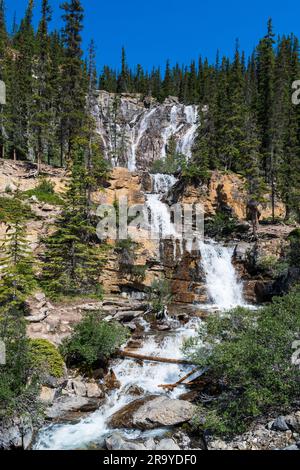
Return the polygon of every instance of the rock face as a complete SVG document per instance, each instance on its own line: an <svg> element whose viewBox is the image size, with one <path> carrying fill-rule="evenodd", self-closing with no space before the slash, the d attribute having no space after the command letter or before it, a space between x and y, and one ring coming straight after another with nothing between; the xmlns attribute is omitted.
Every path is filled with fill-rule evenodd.
<svg viewBox="0 0 300 470"><path fill-rule="evenodd" d="M107 159L113 162L114 166L123 166L132 171L150 168L153 161L163 158L166 154L166 148L171 135L176 139L178 151L190 157L192 144L198 125L198 111L197 106L186 106L179 103L177 98L169 97L161 104L151 98L144 98L139 94L125 94L117 95L103 91L99 91L98 100L94 110L97 126L97 130L102 140L104 153Z"/></svg>
<svg viewBox="0 0 300 470"><path fill-rule="evenodd" d="M195 406L188 402L181 400L171 399L164 396L155 397L154 395L146 398L134 401L117 412L113 415L110 421L110 426L114 428L124 428L153 429L162 426L172 426L181 424L191 420L195 412Z"/></svg>
<svg viewBox="0 0 300 470"><path fill-rule="evenodd" d="M4 423L5 422L0 422L0 450L6 450L21 449L25 450L28 449L32 441L33 435L33 426L31 421L29 417L23 419L21 418L15 418Z"/></svg>
<svg viewBox="0 0 300 470"><path fill-rule="evenodd" d="M66 396L58 399L51 407L47 408L46 413L46 418L54 420L65 417L67 414L68 418L70 413L89 412L95 411L99 406L101 400L77 396Z"/></svg>

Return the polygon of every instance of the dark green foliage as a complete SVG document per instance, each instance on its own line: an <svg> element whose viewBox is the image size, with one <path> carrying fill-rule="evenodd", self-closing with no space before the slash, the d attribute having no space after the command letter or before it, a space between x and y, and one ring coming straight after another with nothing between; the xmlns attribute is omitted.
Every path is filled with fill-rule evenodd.
<svg viewBox="0 0 300 470"><path fill-rule="evenodd" d="M72 156L73 162L71 178L64 199L63 210L56 223L57 229L45 242L46 248L43 257L43 268L41 282L44 289L51 297L90 295L102 296L102 292L99 282L100 271L103 261L103 249L96 235L96 221L91 213L90 201L89 197L90 193L91 178L84 165L85 157L84 147L78 145Z"/></svg>
<svg viewBox="0 0 300 470"><path fill-rule="evenodd" d="M258 417L273 409L279 409L281 414L300 398L300 391L299 387L300 373L299 366L292 362L292 357L295 352L294 342L300 339L300 291L295 291L282 298L274 299L272 304L256 311L239 308L220 317L212 316L208 318L199 331L198 339L191 340L187 346L188 355L195 363L208 368L211 380L218 384L219 392L214 400L207 402L206 409L218 418L215 422L215 429L209 430L220 433L226 430L227 434L244 431L254 418ZM209 423L203 427L210 427Z"/></svg>
<svg viewBox="0 0 300 470"><path fill-rule="evenodd" d="M60 349L63 356L69 365L81 366L82 368L89 369L94 366L99 368L99 364L106 362L111 356L126 340L128 336L128 330L118 323L109 323L102 320L104 315L100 312L93 312L84 317L82 321L75 326L72 336L64 341Z"/></svg>
<svg viewBox="0 0 300 470"><path fill-rule="evenodd" d="M205 224L205 235L213 238L230 235L236 230L238 222L237 218L227 213L221 212L219 210L213 218L206 221Z"/></svg>
<svg viewBox="0 0 300 470"><path fill-rule="evenodd" d="M22 218L26 220L35 218L35 216L31 210L28 204L22 202L21 196L17 197L6 197L0 196L0 222L8 223L13 223L18 219Z"/></svg>
<svg viewBox="0 0 300 470"><path fill-rule="evenodd" d="M55 346L47 340L43 339L33 339L29 341L29 345L30 363L32 368L38 370L44 374L59 378L63 376L64 372L64 362L61 355Z"/></svg>
<svg viewBox="0 0 300 470"><path fill-rule="evenodd" d="M0 312L0 339L5 342L6 350L6 365L0 365L0 421L4 418L8 418L16 415L20 417L24 414L29 414L33 420L38 409L37 397L38 393L38 377L36 372L32 368L30 357L29 340L26 336L26 326L23 310L16 306L10 307L1 307Z"/></svg>

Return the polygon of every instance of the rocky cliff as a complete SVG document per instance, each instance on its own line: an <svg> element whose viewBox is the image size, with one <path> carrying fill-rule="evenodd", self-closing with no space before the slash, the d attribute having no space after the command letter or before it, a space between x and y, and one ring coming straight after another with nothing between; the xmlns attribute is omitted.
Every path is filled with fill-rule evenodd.
<svg viewBox="0 0 300 470"><path fill-rule="evenodd" d="M191 150L198 124L198 106L186 106L179 103L177 98L173 97L167 98L164 103L160 104L155 99L137 94L125 94L117 95L100 90L94 109L94 115L97 125L97 131L101 139L105 156L113 165L126 167L131 171L145 169L149 170L154 161L165 157L167 147L170 137L174 137L177 143L177 151L191 157Z"/></svg>

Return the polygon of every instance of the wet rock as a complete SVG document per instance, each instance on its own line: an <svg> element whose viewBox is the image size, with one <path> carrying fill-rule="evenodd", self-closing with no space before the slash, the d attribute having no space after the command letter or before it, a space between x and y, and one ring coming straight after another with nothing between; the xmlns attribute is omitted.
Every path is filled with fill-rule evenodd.
<svg viewBox="0 0 300 470"><path fill-rule="evenodd" d="M76 379L73 379L70 384L72 389L73 389L76 396L86 397L87 391L85 383L79 378Z"/></svg>
<svg viewBox="0 0 300 470"><path fill-rule="evenodd" d="M140 396L142 396L144 394L144 390L140 387L136 385L132 385L127 389L127 393L131 395Z"/></svg>
<svg viewBox="0 0 300 470"><path fill-rule="evenodd" d="M125 439L120 433L116 432L106 439L106 446L108 450L153 450L153 448L147 448L145 444L141 442L138 442Z"/></svg>
<svg viewBox="0 0 300 470"><path fill-rule="evenodd" d="M195 405L185 401L173 399L163 396L150 396L145 398L134 401L117 412L113 415L110 421L110 426L114 428L124 428L153 429L162 426L171 426L181 424L190 421L194 414L196 409Z"/></svg>
<svg viewBox="0 0 300 470"><path fill-rule="evenodd" d="M121 387L121 383L120 382L117 378L112 368L104 378L104 385L105 389L109 391L110 390L118 389Z"/></svg>
<svg viewBox="0 0 300 470"><path fill-rule="evenodd" d="M56 419L64 417L67 414L71 412L92 412L99 408L100 400L91 398L76 396L63 396L58 399L52 406L47 408L46 413L46 418L51 419Z"/></svg>

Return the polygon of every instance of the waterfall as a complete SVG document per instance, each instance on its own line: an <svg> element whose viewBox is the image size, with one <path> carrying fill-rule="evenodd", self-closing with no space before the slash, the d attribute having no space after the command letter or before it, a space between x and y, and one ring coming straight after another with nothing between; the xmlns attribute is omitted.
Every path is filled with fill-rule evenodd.
<svg viewBox="0 0 300 470"><path fill-rule="evenodd" d="M134 126L137 120L137 116L131 124L133 126L131 132L131 152L128 158L128 167L129 171L136 171L136 151L141 140L144 134L148 128L149 120L156 110L156 108L154 108L149 111L145 112L137 128Z"/></svg>
<svg viewBox="0 0 300 470"><path fill-rule="evenodd" d="M192 149L195 138L198 125L198 111L197 106L193 105L185 106L184 111L186 117L186 121L189 125L188 129L181 139L178 142L177 147L177 151L186 156L189 160L192 155Z"/></svg>
<svg viewBox="0 0 300 470"><path fill-rule="evenodd" d="M171 214L169 206L166 203L162 202L162 198L167 194L177 181L177 180L173 175L161 174L151 174L152 184L152 193L147 195L146 202L150 215L152 236L157 239L168 239L172 237L177 237L175 226L171 222Z"/></svg>
<svg viewBox="0 0 300 470"><path fill-rule="evenodd" d="M234 248L220 245L213 241L207 241L203 242L200 242L201 262L201 266L205 274L207 291L211 302L220 310L225 310L239 306L246 305L243 296L243 288L242 283L238 280L236 272L232 263L232 259Z"/></svg>

